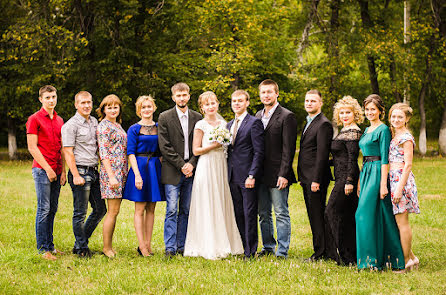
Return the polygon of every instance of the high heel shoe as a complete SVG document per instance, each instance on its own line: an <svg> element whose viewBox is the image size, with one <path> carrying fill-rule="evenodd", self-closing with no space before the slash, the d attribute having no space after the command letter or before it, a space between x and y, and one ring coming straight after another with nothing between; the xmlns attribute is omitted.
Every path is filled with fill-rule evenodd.
<svg viewBox="0 0 446 295"><path fill-rule="evenodd" d="M419 259L415 256L413 260L412 258L413 263L414 263L413 267L417 270L418 270L419 264L420 263Z"/></svg>
<svg viewBox="0 0 446 295"><path fill-rule="evenodd" d="M137 252L140 256L144 256L143 255L138 245Z"/></svg>
<svg viewBox="0 0 446 295"><path fill-rule="evenodd" d="M408 272L412 270L413 270L414 265L414 261L412 259L408 259L410 260L406 263L405 268L406 272Z"/></svg>

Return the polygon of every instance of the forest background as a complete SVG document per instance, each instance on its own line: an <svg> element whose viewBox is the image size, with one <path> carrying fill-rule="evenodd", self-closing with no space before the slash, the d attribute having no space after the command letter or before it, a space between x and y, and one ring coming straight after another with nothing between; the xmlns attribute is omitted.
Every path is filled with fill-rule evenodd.
<svg viewBox="0 0 446 295"><path fill-rule="evenodd" d="M169 87L182 80L191 86L191 105L195 110L198 95L206 90L213 90L220 99L222 116L231 118L230 95L235 89L246 89L252 97L250 111L254 112L261 108L257 86L263 79L270 78L276 80L280 87L280 103L294 111L303 126L306 113L303 108L304 95L308 89L317 88L322 92L324 100L323 112L331 118L333 104L344 95L351 95L361 102L368 94L377 93L383 97L387 108L397 101L407 101L414 109L415 115L411 122L411 129L418 139L418 150L422 155L426 154L426 139L434 141L433 154L446 153L446 1L439 0L377 1L353 0L261 0L179 0L175 1L129 0L0 0L0 115L0 146L8 146L10 159L17 158L17 148L26 147L25 125L27 117L39 109L38 89L45 84L54 85L58 90L58 104L56 111L67 121L74 113L74 95L81 90L92 92L95 108L106 94L116 93L123 101L123 125L125 129L138 120L135 114L134 102L139 95L150 94L155 97L158 108L157 114L173 105Z"/></svg>

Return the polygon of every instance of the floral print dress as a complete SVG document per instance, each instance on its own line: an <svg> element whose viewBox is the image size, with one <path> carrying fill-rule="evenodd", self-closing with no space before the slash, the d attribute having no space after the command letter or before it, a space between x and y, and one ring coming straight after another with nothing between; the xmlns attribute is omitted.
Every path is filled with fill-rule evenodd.
<svg viewBox="0 0 446 295"><path fill-rule="evenodd" d="M120 185L116 190L110 187L109 177L104 167L101 167L100 172L100 186L102 199L109 199L122 198L124 188L128 169L127 158L127 135L126 133L119 123L113 123L105 119L98 124L97 133L97 138L99 149L99 156L101 160L108 159L110 162L112 170L116 178Z"/></svg>
<svg viewBox="0 0 446 295"><path fill-rule="evenodd" d="M399 203L392 202L393 210L393 214L398 214L403 213L407 211L410 213L420 213L419 204L417 194L417 189L413 173L411 171L408 178L407 182L403 190L402 196ZM402 144L407 141L411 141L415 148L415 141L412 135L408 132L406 132L397 137L393 138L390 143L389 154L389 162L398 163L404 163L404 149ZM390 185L391 198L393 202L395 190L397 189L398 182L400 181L404 169L395 169L389 171Z"/></svg>

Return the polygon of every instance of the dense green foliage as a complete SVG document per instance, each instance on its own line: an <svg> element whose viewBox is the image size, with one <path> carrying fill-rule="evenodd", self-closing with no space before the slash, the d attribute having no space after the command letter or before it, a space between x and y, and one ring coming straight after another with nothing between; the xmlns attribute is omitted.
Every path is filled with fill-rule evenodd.
<svg viewBox="0 0 446 295"><path fill-rule="evenodd" d="M257 84L267 77L276 80L281 88L281 103L295 111L301 123L305 116L302 105L304 94L310 88L320 88L325 98L324 112L330 117L332 104L343 95L351 95L361 100L374 91L385 97L387 107L397 100L402 100L404 91L408 89L411 104L417 111L419 96L425 84L427 88L425 102L428 136L437 138L445 103L446 83L445 67L446 63L446 5L437 0L411 0L411 41L405 45L403 41L403 1L333 0L329 1L251 0L181 0L175 1L153 0L68 1L58 0L0 0L0 8L4 16L0 21L0 102L1 146L6 144L7 123L17 126L19 146L24 146L24 124L28 116L39 108L38 89L45 84L52 84L58 89L59 99L57 111L65 120L74 114L73 95L82 89L93 93L95 105L107 94L116 93L124 102L124 128L136 121L133 103L140 94L154 94L160 112L173 105L170 99L170 87L180 80L190 84L192 93L192 107L196 108L196 99L201 92L213 89L221 100L221 112L226 118L230 116L229 98L232 91L238 88L247 89L253 98L250 106L252 113L260 108L257 91ZM416 134L420 121L418 112L411 124ZM377 73L373 78L370 66Z"/></svg>
<svg viewBox="0 0 446 295"><path fill-rule="evenodd" d="M40 258L35 248L35 193L31 170L31 162L12 162L0 161L0 195L3 201L0 207L0 285L0 294L444 294L446 290L446 214L446 190L443 177L446 173L446 159L418 158L414 161L413 171L418 185L421 215L410 214L410 220L413 231L413 250L421 262L419 270L403 275L390 272L357 272L355 268L341 267L332 262L304 263L304 259L312 254L312 237L301 189L297 184L291 186L289 200L292 231L289 259L262 258L247 262L234 257L217 261L210 261L200 258L177 257L170 260L164 259L163 227L165 202L158 203L156 210L153 243L154 256L146 260L136 254L137 241L133 225L134 203L124 200L118 217L114 240L114 244L119 256L112 261L99 254L87 261L68 253L55 262L49 262ZM72 228L72 195L69 186L64 186L61 192L54 233L55 246L69 253L74 243ZM102 222L90 240L90 248L95 251L102 250Z"/></svg>

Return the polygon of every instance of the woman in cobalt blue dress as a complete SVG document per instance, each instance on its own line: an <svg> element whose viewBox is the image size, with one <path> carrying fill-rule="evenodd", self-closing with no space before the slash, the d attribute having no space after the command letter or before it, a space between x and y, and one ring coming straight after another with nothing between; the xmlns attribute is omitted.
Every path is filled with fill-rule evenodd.
<svg viewBox="0 0 446 295"><path fill-rule="evenodd" d="M127 152L131 166L128 176L123 198L136 202L135 203L134 225L139 245L137 250L139 254L146 257L152 255L151 240L153 230L155 206L157 201L165 201L164 189L161 183L161 170L160 153L158 145L157 125L153 120L153 115L156 109L154 99L150 96L140 96L136 102L136 114L142 119L128 129L128 135Z"/></svg>

